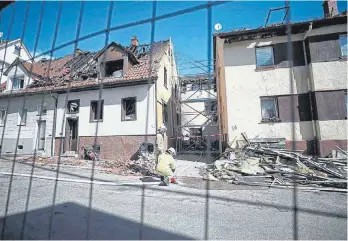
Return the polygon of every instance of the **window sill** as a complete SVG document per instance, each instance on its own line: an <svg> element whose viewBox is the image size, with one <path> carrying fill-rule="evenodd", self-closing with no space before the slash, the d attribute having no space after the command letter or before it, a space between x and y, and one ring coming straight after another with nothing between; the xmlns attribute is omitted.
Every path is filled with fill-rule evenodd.
<svg viewBox="0 0 348 241"><path fill-rule="evenodd" d="M136 121L136 119L127 119L129 120L123 119L125 120L122 119L121 121L123 122Z"/></svg>
<svg viewBox="0 0 348 241"><path fill-rule="evenodd" d="M262 121L258 123L261 124L266 124L275 123L279 123L283 121L280 120L260 120Z"/></svg>
<svg viewBox="0 0 348 241"><path fill-rule="evenodd" d="M90 120L90 124L91 123L103 122L103 120Z"/></svg>
<svg viewBox="0 0 348 241"><path fill-rule="evenodd" d="M26 126L26 124L17 124L17 126Z"/></svg>
<svg viewBox="0 0 348 241"><path fill-rule="evenodd" d="M273 65L269 66L264 66L256 67L255 72L265 71L268 70L272 70L278 68L278 66L276 65Z"/></svg>

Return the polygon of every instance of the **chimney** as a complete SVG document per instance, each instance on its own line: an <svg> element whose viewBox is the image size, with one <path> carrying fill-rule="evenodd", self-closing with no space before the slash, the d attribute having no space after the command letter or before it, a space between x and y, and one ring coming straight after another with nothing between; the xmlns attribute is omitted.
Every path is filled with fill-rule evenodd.
<svg viewBox="0 0 348 241"><path fill-rule="evenodd" d="M137 37L138 36L133 36L131 39L131 45L138 47L139 43Z"/></svg>
<svg viewBox="0 0 348 241"><path fill-rule="evenodd" d="M324 17L332 17L338 15L338 13L337 0L324 0L323 4L321 5L323 5Z"/></svg>

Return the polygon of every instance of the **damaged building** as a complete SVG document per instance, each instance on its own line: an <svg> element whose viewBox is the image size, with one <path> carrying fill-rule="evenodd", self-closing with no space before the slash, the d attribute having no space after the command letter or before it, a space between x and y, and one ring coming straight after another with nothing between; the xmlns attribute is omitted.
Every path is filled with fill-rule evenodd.
<svg viewBox="0 0 348 241"><path fill-rule="evenodd" d="M0 132L4 136L0 152L4 154L14 153L17 148L18 154L31 154L35 152L46 156L59 155L77 155L82 156L86 147L94 146L100 154L100 158L105 159L124 161L131 159L137 152L141 144L146 140L154 146L156 139L156 130L163 122L172 120L162 115L173 113L168 104L176 84L173 76L177 76L173 44L171 40L161 41L150 44L140 44L137 38L133 37L129 46L125 46L112 42L100 51L94 52L84 51L77 49L75 54L68 55L52 60L45 59L32 63L26 62L17 58L5 72L8 79L8 84L5 91L0 94L1 123ZM168 129L166 136L172 135L172 130ZM17 146L16 142L19 130L20 134ZM99 96L101 84L102 88L100 102ZM17 78L22 80L18 85Z"/></svg>
<svg viewBox="0 0 348 241"><path fill-rule="evenodd" d="M222 133L225 141L233 145L238 145L238 140L242 140L241 133L246 133L250 141L272 143L284 143L284 148L292 148L294 143L297 150L303 150L310 154L327 155L337 146L345 150L347 149L347 12L339 14L336 1L323 1L324 17L304 22L291 23L291 46L292 57L287 54L288 48L287 25L282 23L253 29L246 29L214 34L214 53L216 61L216 74L219 98L218 102ZM293 86L290 81L289 72L293 81Z"/></svg>

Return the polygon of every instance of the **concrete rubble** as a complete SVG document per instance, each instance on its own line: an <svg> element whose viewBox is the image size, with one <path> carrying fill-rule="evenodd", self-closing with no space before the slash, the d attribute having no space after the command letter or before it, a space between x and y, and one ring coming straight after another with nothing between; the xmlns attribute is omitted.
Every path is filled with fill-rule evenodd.
<svg viewBox="0 0 348 241"><path fill-rule="evenodd" d="M308 156L299 152L280 149L263 147L253 143L247 142L244 147L235 149L227 148L220 158L212 164L207 166L206 173L202 179L214 181L221 180L235 184L262 186L292 186L295 184L299 187L309 187L321 190L326 190L347 192L347 152L337 149L340 153L339 157L331 158L324 158Z"/></svg>
<svg viewBox="0 0 348 241"><path fill-rule="evenodd" d="M127 168L132 174L137 173L141 174L145 176L151 176L156 173L155 172L156 162L156 158L154 153L153 150L149 151L148 151L146 147L142 146L141 145L138 152L138 156L136 160L133 160L128 163Z"/></svg>

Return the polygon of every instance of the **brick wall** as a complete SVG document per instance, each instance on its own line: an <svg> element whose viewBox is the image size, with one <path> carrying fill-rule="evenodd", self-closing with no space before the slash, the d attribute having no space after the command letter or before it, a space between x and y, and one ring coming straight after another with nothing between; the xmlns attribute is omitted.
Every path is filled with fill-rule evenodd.
<svg viewBox="0 0 348 241"><path fill-rule="evenodd" d="M100 145L100 159L108 159L117 161L126 162L136 155L141 143L145 142L145 136L101 136L97 138L97 145ZM93 146L95 138L92 136L87 137L79 137L79 156L83 156L83 146ZM155 144L156 136L148 136L148 142Z"/></svg>
<svg viewBox="0 0 348 241"><path fill-rule="evenodd" d="M57 156L59 155L60 141L65 139L63 138L55 138L55 144L54 155ZM63 151L63 145L62 147L62 153Z"/></svg>

